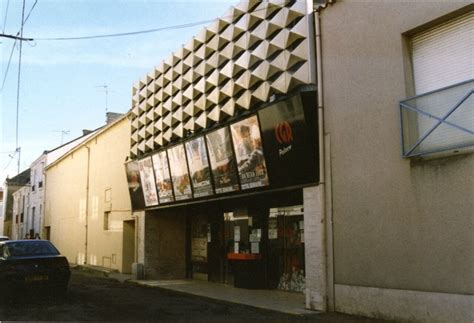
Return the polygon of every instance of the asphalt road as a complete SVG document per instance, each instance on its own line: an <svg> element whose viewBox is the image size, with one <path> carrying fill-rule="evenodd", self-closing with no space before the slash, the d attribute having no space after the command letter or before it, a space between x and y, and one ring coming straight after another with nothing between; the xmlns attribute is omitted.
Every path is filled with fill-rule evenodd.
<svg viewBox="0 0 474 323"><path fill-rule="evenodd" d="M366 321L366 319L336 314L318 314L306 316L297 316L252 308L247 306L217 301L155 288L146 287L123 283L94 274L75 269L73 269L68 294L63 297L34 293L4 300L0 305L0 320L43 321L156 321L164 320L169 321L256 321L269 320L278 322L313 321L328 321L355 320Z"/></svg>

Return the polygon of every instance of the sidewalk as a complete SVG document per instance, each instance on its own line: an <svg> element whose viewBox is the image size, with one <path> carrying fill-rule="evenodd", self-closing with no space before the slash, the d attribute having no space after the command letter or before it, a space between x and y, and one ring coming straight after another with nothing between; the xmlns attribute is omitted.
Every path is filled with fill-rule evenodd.
<svg viewBox="0 0 474 323"><path fill-rule="evenodd" d="M89 265L71 265L71 268L76 268L76 269L88 272L97 274L101 274L105 277L116 280L123 283L132 279L133 279L133 275L129 274L123 274L118 271L119 270L104 267Z"/></svg>
<svg viewBox="0 0 474 323"><path fill-rule="evenodd" d="M367 319L338 313L325 313L305 309L305 298L304 294L300 293L287 292L278 290L256 290L236 288L230 285L197 280L186 279L182 280L137 280L131 275L119 273L117 270L95 266L87 265L77 265L77 269L95 273L103 274L104 276L121 282L154 288L159 288L216 300L245 305L257 308L290 314L297 315L302 315L329 316L339 317L343 319Z"/></svg>
<svg viewBox="0 0 474 323"><path fill-rule="evenodd" d="M293 293L275 290L255 290L236 288L230 285L209 282L197 280L166 280L162 281L152 280L129 280L130 283L151 287L156 287L218 300L252 306L257 308L299 315L308 314L314 314L318 312L305 309L305 298L303 293Z"/></svg>

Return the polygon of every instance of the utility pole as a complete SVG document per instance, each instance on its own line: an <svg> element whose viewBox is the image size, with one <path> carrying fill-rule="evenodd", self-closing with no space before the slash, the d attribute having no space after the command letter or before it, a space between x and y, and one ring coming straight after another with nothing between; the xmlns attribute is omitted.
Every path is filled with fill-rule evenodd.
<svg viewBox="0 0 474 323"><path fill-rule="evenodd" d="M20 172L20 163L21 157L20 159L21 155L21 147L17 147L15 151L17 153L18 153L17 171L17 174L21 173Z"/></svg>
<svg viewBox="0 0 474 323"><path fill-rule="evenodd" d="M22 48L22 44L23 40L20 38L23 38L23 28L25 21L24 15L25 11L25 0L23 0L22 13L21 24L19 44L19 52L18 75L17 87L16 110L16 134L15 138L16 144L16 152L18 152L18 170L17 174L21 173L20 172L20 163L21 149L19 146L19 117L20 95L20 80L21 70Z"/></svg>

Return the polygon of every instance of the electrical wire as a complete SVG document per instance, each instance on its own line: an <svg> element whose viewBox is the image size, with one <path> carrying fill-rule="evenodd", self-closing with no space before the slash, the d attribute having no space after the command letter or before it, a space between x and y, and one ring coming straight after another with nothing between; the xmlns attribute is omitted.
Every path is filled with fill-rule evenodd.
<svg viewBox="0 0 474 323"><path fill-rule="evenodd" d="M4 34L6 27L7 19L9 7L9 3L10 1L8 0L7 2L5 14L4 18L4 22L2 31Z"/></svg>
<svg viewBox="0 0 474 323"><path fill-rule="evenodd" d="M185 24L162 27L148 30L111 34L95 35L89 36L69 37L47 38L32 38L36 41L53 41L76 40L80 40L102 38L118 37L127 36L141 34L157 32L167 30L181 29L191 27L208 23L212 22L216 19L206 20Z"/></svg>
<svg viewBox="0 0 474 323"><path fill-rule="evenodd" d="M93 35L88 36L68 37L46 38L42 38L28 37L36 41L57 41L80 40L103 38L119 37L150 33L168 30L173 30L187 28L214 22L216 20L215 18L210 20L205 20L184 24L174 25L157 28L146 30L137 31L111 34ZM293 0L287 0L275 5L285 6L285 5ZM266 7L252 11L256 12L267 9ZM220 19L232 18L232 16L227 16L225 17L221 17Z"/></svg>
<svg viewBox="0 0 474 323"><path fill-rule="evenodd" d="M8 74L9 69L11 62L14 51L17 41L16 39L14 43L15 44L13 44L9 59L5 73L4 78L2 83L2 87L0 91L3 91Z"/></svg>
<svg viewBox="0 0 474 323"><path fill-rule="evenodd" d="M30 17L31 13L35 7L38 1L39 0L35 0L34 4L32 6L29 11L29 12L26 17L23 23L24 25L27 22L29 17Z"/></svg>
<svg viewBox="0 0 474 323"><path fill-rule="evenodd" d="M4 92L3 91L8 74L14 50L17 43L18 39L15 39L15 41L13 44L9 59L2 83L2 88L1 86L0 92ZM35 0L34 4L32 6L29 11L29 12L22 25L23 26L27 21L36 5L38 1L39 0ZM4 33L6 21L6 15L8 14L5 14L5 20L3 32ZM20 34L20 31L18 31L16 35L17 36L21 35ZM8 11L9 0L8 0L7 7L7 13Z"/></svg>

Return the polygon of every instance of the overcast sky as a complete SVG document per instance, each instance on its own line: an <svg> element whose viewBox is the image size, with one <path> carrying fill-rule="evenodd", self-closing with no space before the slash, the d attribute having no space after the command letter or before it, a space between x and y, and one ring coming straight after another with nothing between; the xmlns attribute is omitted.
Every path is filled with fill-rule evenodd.
<svg viewBox="0 0 474 323"><path fill-rule="evenodd" d="M162 60L177 50L209 23L192 27L124 37L66 41L38 40L23 43L21 73L19 115L19 145L21 149L21 171L27 168L45 150L51 149L81 135L83 129L96 129L105 123L106 96L102 85L108 85L108 111L124 113L130 109L132 85L148 73ZM224 15L229 7L236 4L237 0L202 1L120 0L38 0L24 28L23 37L36 39L100 35L144 30L210 20ZM7 175L16 176L18 155L14 155L15 147L15 135L18 63L19 47L14 50L4 88L1 93L0 187ZM15 35L20 30L22 6L22 0L0 0L1 5L0 26L2 33ZM0 80L0 89L3 82L14 41L0 37L2 72ZM30 11L36 0L26 0L25 15Z"/></svg>

